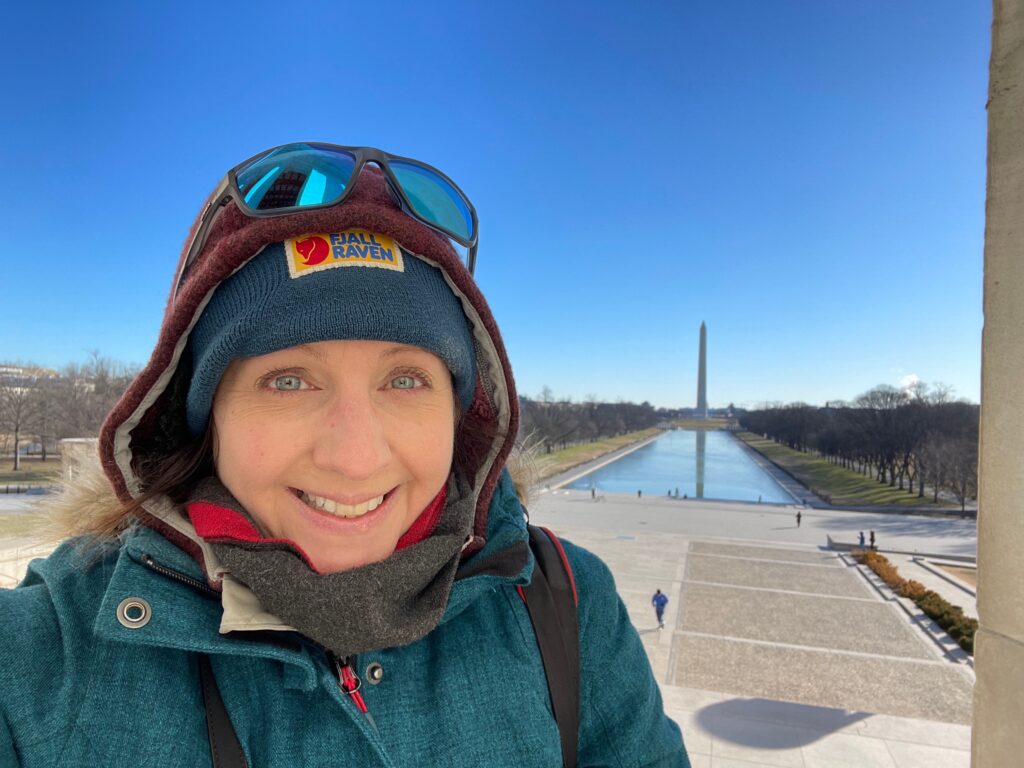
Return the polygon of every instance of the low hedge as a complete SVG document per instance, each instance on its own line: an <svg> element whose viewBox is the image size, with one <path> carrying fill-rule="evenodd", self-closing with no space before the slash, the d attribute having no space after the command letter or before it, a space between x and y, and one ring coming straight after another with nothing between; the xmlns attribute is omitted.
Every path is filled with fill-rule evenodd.
<svg viewBox="0 0 1024 768"><path fill-rule="evenodd" d="M973 655L973 640L978 624L977 620L966 616L961 607L953 605L933 591L927 589L919 582L901 578L896 568L883 556L874 551L864 550L854 550L853 555L858 562L869 567L897 594L912 600L923 612L931 618L945 631L968 653Z"/></svg>

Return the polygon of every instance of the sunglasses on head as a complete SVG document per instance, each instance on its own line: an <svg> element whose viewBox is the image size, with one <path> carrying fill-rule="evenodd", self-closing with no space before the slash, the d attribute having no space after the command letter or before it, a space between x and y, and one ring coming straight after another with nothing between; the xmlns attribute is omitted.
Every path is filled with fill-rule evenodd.
<svg viewBox="0 0 1024 768"><path fill-rule="evenodd" d="M404 212L467 248L466 266L472 275L475 267L478 231L476 211L464 193L442 172L422 162L394 155L369 147L350 147L321 143L292 143L264 151L229 170L207 205L176 280L174 292L176 297L187 272L202 251L213 221L225 204L233 199L241 211L251 217L269 217L339 205L347 198L365 163L374 163L382 170L392 194Z"/></svg>

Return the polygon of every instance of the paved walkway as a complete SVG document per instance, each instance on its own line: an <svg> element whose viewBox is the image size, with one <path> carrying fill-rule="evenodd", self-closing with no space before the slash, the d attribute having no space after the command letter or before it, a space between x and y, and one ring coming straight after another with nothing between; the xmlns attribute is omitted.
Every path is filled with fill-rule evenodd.
<svg viewBox="0 0 1024 768"><path fill-rule="evenodd" d="M822 547L827 533L836 538L856 537L862 514L804 509L801 527L795 526L796 507L607 496L594 502L586 492L543 492L531 508L531 519L598 553L610 565L630 615L641 632L670 715L680 723L694 767L773 766L887 768L969 766L972 667L953 661L884 590L880 591L855 567ZM935 530L902 516L871 516L877 534L905 548L963 554L975 549L973 521L921 518ZM649 599L656 587L670 596L664 632L657 629Z"/></svg>
<svg viewBox="0 0 1024 768"><path fill-rule="evenodd" d="M51 545L39 545L37 536L27 534L35 525L28 520L37 514L37 505L43 496L31 494L0 494L0 588L9 588L15 586L23 578L28 562L33 558L47 555L54 547Z"/></svg>
<svg viewBox="0 0 1024 768"><path fill-rule="evenodd" d="M840 509L812 509L799 506L655 497L637 499L631 495L599 494L597 502L591 500L589 492L539 489L530 508L543 506L571 527L592 527L615 530L660 531L685 535L751 539L772 543L824 546L828 535L837 541L853 544L857 542L859 532L875 531L879 550L883 552L899 551L911 554L975 558L976 554L976 523L975 519L945 516L927 516L851 511ZM797 526L795 514L801 512L801 526Z"/></svg>

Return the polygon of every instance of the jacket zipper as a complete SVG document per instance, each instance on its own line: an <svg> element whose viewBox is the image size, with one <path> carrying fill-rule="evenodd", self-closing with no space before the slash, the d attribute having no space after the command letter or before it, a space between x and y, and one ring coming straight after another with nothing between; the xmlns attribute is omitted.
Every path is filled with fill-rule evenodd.
<svg viewBox="0 0 1024 768"><path fill-rule="evenodd" d="M332 653L327 653L337 672L339 688L350 697L357 708L364 716L379 740L380 732L359 690L362 682L353 669L353 657L349 656L342 661ZM194 578L157 563L151 554L144 553L141 558L144 565L155 572L175 580L214 597L219 597L220 593L203 581Z"/></svg>
<svg viewBox="0 0 1024 768"><path fill-rule="evenodd" d="M204 582L158 564L150 554L146 553L142 557L142 561L145 566L156 572L185 584L193 588L211 595L216 596L220 595L217 591Z"/></svg>
<svg viewBox="0 0 1024 768"><path fill-rule="evenodd" d="M366 703L359 691L361 687L361 681L354 671L352 665L352 657L348 656L341 660L333 654L329 654L337 672L339 687L353 702L370 724L375 734L379 737L380 733L372 716L369 712Z"/></svg>

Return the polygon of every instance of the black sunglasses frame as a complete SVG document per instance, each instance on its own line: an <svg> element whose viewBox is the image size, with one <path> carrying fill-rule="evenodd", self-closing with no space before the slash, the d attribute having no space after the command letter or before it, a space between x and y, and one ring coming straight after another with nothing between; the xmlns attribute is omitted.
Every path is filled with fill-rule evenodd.
<svg viewBox="0 0 1024 768"><path fill-rule="evenodd" d="M478 220L475 208L462 190L444 173L430 165L414 159L388 153L373 147L356 147L317 142L291 142L260 152L230 169L211 196L175 281L173 294L176 299L188 271L202 251L216 216L228 202L233 200L238 208L250 218L267 218L301 212L334 207L345 201L356 184L349 183L339 198L332 202L303 206L294 206L265 210L250 208L237 184L237 173L254 162L284 147L299 145L347 152L356 157L351 179L356 181L366 163L376 164L384 174L389 189L404 212L434 230L467 248L466 267L472 276L475 270L478 236ZM473 238L466 239L433 223L416 213L401 184L389 167L389 159L421 167L445 180L461 197L471 214Z"/></svg>

